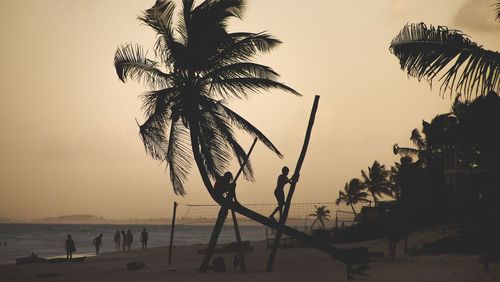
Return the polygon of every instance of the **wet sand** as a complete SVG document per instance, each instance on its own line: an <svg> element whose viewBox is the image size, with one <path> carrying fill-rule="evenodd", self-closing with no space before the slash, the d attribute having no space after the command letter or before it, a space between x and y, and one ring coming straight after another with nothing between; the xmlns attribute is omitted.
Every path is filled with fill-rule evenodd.
<svg viewBox="0 0 500 282"><path fill-rule="evenodd" d="M279 249L273 273L264 272L269 252L264 242L251 242L254 250L246 256L248 273L241 273L239 269L232 270L233 254L223 254L228 271L224 273L211 272L200 274L197 271L203 257L195 252L203 246L194 246L178 247L174 249L172 266L168 266L168 248L156 248L145 250L133 250L128 252L106 253L99 256L87 258L86 262L76 263L22 265L0 265L0 281L105 281L249 281L346 281L345 267L342 263L333 260L327 255L313 248ZM375 240L361 243L337 245L341 247L367 246L371 252L384 252L384 257L372 258L370 262L369 277L356 277L356 281L500 281L500 263L493 263L489 273L484 272L477 255L461 255L405 256L402 252L402 243L399 242L396 259L387 259L387 242L383 240ZM415 247L447 235L441 229L416 233L410 237L409 246ZM142 261L147 265L143 270L129 271L124 267L130 261Z"/></svg>

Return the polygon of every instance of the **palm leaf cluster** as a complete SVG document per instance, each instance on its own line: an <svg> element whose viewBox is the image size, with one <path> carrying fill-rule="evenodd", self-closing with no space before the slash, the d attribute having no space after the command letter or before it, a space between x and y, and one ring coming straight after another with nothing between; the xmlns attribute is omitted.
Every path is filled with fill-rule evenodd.
<svg viewBox="0 0 500 282"><path fill-rule="evenodd" d="M432 86L432 81L437 78L438 74L443 74L438 77L441 84L440 89L442 94L449 91L450 95L455 91L469 97L486 94L489 90L500 91L500 53L488 50L470 40L465 34L458 30L449 29L444 26L428 26L423 23L405 25L398 35L390 42L390 50L399 60L401 69L407 72L409 76L429 81Z"/></svg>
<svg viewBox="0 0 500 282"><path fill-rule="evenodd" d="M324 221L329 219L330 217L330 210L325 206L315 206L315 212L308 215L308 216L315 217L315 219L311 225L312 226L314 226L315 223L319 221L323 229L326 229Z"/></svg>
<svg viewBox="0 0 500 282"><path fill-rule="evenodd" d="M143 12L137 19L155 31L157 35L153 53L149 56L140 45L124 44L116 51L114 63L118 77L124 82L130 79L144 84L149 90L142 97L145 120L138 128L146 150L153 158L165 162L168 167L175 194L185 195L184 183L190 171L193 157L200 157L199 169L214 178L222 174L229 169L230 163L234 157L241 163L246 157L245 151L236 140L234 128L241 130L258 139L273 152L281 157L281 153L263 133L227 106L228 100L246 98L262 90L279 89L296 95L300 95L297 91L275 80L280 76L271 68L251 61L259 53L270 51L282 42L266 33L227 32L228 19L242 17L245 5L245 0L207 0L195 7L194 0L183 0L176 26L173 22L175 3L169 0L158 0L153 7ZM253 180L252 165L248 162L243 175L248 179Z"/></svg>
<svg viewBox="0 0 500 282"><path fill-rule="evenodd" d="M344 190L339 191L339 195L336 201L336 205L340 205L343 201L346 205L351 206L354 215L356 215L356 211L354 207L355 204L370 202L367 200L368 194L365 190L365 185L358 178L354 178L344 185Z"/></svg>

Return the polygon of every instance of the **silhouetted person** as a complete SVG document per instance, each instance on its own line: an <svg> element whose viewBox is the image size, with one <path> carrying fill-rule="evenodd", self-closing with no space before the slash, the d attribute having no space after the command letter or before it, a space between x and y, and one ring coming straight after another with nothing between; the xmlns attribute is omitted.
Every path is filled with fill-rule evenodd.
<svg viewBox="0 0 500 282"><path fill-rule="evenodd" d="M278 211L281 219L282 216L283 210L283 208L285 205L285 200L284 189L285 185L291 183L296 180L293 176L291 180L288 177L289 169L286 165L282 169L282 174L278 176L277 183L277 185L274 191L274 194L278 203L278 207L271 213L270 217L274 220L274 216Z"/></svg>
<svg viewBox="0 0 500 282"><path fill-rule="evenodd" d="M232 173L227 171L224 175L216 179L216 181L214 185L214 189L217 195L228 200L236 199L235 194L235 188L236 184L232 183L233 177Z"/></svg>
<svg viewBox="0 0 500 282"><path fill-rule="evenodd" d="M389 246L389 257L394 259L396 252L397 242L401 239L402 235L402 222L398 211L391 210L386 213L386 221L385 226L386 236L388 240Z"/></svg>
<svg viewBox="0 0 500 282"><path fill-rule="evenodd" d="M67 258L72 258L72 253L76 251L75 243L70 234L68 234L67 237L65 244L65 247Z"/></svg>
<svg viewBox="0 0 500 282"><path fill-rule="evenodd" d="M115 248L116 251L119 251L120 250L121 240L121 236L119 231L117 230L114 236Z"/></svg>
<svg viewBox="0 0 500 282"><path fill-rule="evenodd" d="M149 235L145 228L144 228L141 234L140 239L142 245L142 249L147 249L147 244L149 239Z"/></svg>
<svg viewBox="0 0 500 282"><path fill-rule="evenodd" d="M121 231L122 239L122 250L125 251L127 247L128 243L127 242L127 236L124 230Z"/></svg>
<svg viewBox="0 0 500 282"><path fill-rule="evenodd" d="M96 252L97 257L99 254L99 252L102 246L102 240L103 234L100 234L100 235L96 237L93 241L93 245L94 245Z"/></svg>
<svg viewBox="0 0 500 282"><path fill-rule="evenodd" d="M131 248L131 246L133 242L133 236L130 229L129 229L126 234L127 242L127 249L130 250Z"/></svg>

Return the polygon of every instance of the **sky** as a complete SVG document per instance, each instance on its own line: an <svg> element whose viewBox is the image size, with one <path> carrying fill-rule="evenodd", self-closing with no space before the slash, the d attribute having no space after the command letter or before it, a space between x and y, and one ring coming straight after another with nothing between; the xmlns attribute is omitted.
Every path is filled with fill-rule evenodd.
<svg viewBox="0 0 500 282"><path fill-rule="evenodd" d="M173 193L166 167L145 154L135 120L144 121L139 97L146 89L134 82L122 83L117 77L112 63L117 46L131 42L152 49L156 35L136 19L139 14L154 4L154 0L123 1L119 0L1 0L0 5L0 217L24 220L71 214L93 214L111 218L135 218L170 217L173 201L195 204L213 204L197 172L193 170L186 185L187 197L179 197ZM270 54L261 55L256 61L273 67L281 76L280 80L302 93L303 98L276 91L254 95L250 100L230 101L231 107L261 129L286 156L280 160L261 144L257 145L252 156L257 182L238 181L237 198L243 203L275 203L273 192L276 178L284 164L294 168L301 148L314 95L320 95L321 99L311 141L293 202L334 202L343 185L377 160L389 167L398 159L392 153L392 144L410 145L409 137L412 129L421 127L421 122L449 110L452 101L448 96L440 97L438 87L431 89L427 83L408 78L400 69L397 59L389 51L389 43L406 23L423 22L462 30L487 49L500 50L500 22L495 22L491 0L406 0L342 1L250 0L242 21L231 21L230 31L267 31L284 42ZM244 147L249 148L251 138L242 134L240 140Z"/></svg>

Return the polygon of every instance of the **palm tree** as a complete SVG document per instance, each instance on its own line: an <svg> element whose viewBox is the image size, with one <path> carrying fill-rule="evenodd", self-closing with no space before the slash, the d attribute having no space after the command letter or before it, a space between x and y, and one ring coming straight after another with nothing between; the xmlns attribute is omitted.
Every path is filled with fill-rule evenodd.
<svg viewBox="0 0 500 282"><path fill-rule="evenodd" d="M352 178L349 182L345 184L343 191L339 191L339 195L336 201L337 206L343 202L347 205L351 207L353 212L356 217L357 213L354 207L355 204L370 202L366 199L369 193L364 192L365 187L363 182L362 182L357 178Z"/></svg>
<svg viewBox="0 0 500 282"><path fill-rule="evenodd" d="M485 95L491 90L499 92L500 88L500 53L484 49L482 46L472 41L460 31L441 26L436 27L422 23L405 25L398 35L390 42L390 50L399 60L401 69L407 72L409 76L419 79L425 79L431 83L439 73L440 88L441 94L449 90L451 97L454 91L463 94L468 99L473 96ZM497 20L500 20L500 0L495 5L497 13Z"/></svg>
<svg viewBox="0 0 500 282"><path fill-rule="evenodd" d="M455 116L450 113L446 114L440 114L433 118L430 123L425 121L422 122L422 134L418 129L414 129L411 134L410 139L416 148L406 147L400 147L397 143L393 145L393 153L397 155L413 157L418 156L417 164L423 167L427 167L432 160L439 158L443 148L443 146L451 142L449 134L449 130L456 124L457 120Z"/></svg>
<svg viewBox="0 0 500 282"><path fill-rule="evenodd" d="M308 216L312 216L316 218L315 219L311 225L311 227L318 221L320 222L323 229L326 229L324 222L326 219L327 221L330 216L330 210L327 209L326 206L315 206L315 212L308 215Z"/></svg>
<svg viewBox="0 0 500 282"><path fill-rule="evenodd" d="M250 62L257 54L270 51L282 42L266 33L235 32L229 33L226 29L229 18L242 18L245 0L207 0L195 7L194 0L182 0L182 8L176 27L173 23L174 2L170 0L157 0L153 7L143 12L137 19L154 30L157 36L152 59L148 56L140 45L125 44L116 51L114 63L119 79L125 82L129 79L142 83L150 90L142 96L145 122L139 126L139 132L146 150L152 157L165 163L169 170L174 192L180 195L185 195L184 183L190 171L193 156L206 188L215 200L219 196L214 193L211 181L228 170L233 156L241 163L247 155L236 139L234 127L256 137L278 156L283 156L267 137L248 121L226 106L229 100L246 98L262 90L279 89L296 95L300 95L297 91L275 80L280 76L268 66ZM253 171L249 162L244 170L244 176L248 179L253 180Z"/></svg>
<svg viewBox="0 0 500 282"><path fill-rule="evenodd" d="M390 188L390 184L388 180L389 175L390 171L386 170L385 165L381 165L378 161L374 161L371 167L368 167L368 174L363 169L361 172L363 179L364 185L369 193L372 195L375 206L377 206L378 202L377 196L380 197L383 195L391 196L392 198L392 193Z"/></svg>

